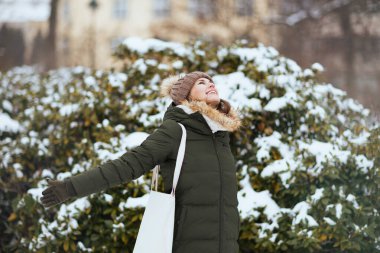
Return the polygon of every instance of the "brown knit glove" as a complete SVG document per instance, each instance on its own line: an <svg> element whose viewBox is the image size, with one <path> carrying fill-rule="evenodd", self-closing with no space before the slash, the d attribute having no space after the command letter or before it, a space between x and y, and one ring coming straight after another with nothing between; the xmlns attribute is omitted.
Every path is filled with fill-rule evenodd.
<svg viewBox="0 0 380 253"><path fill-rule="evenodd" d="M45 208L60 204L62 203L71 197L74 197L76 194L75 190L69 178L67 178L63 181L53 180L48 179L48 183L49 187L42 192L43 196L40 199Z"/></svg>

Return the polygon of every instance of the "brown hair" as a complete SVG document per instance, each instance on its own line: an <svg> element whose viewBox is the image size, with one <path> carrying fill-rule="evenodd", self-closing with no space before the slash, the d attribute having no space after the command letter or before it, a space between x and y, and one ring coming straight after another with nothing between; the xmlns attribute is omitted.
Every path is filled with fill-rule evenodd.
<svg viewBox="0 0 380 253"><path fill-rule="evenodd" d="M231 106L229 102L223 99L220 99L220 101L216 109L223 113L228 114L231 108Z"/></svg>

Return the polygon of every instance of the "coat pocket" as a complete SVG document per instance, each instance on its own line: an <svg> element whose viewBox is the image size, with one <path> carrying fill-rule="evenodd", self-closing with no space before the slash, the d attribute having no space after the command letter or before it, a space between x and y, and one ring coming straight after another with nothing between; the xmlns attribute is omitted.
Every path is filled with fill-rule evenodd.
<svg viewBox="0 0 380 253"><path fill-rule="evenodd" d="M174 239L179 240L181 239L182 231L184 228L184 222L186 217L187 211L187 207L183 207L183 209L182 209L179 217L177 231L176 238Z"/></svg>

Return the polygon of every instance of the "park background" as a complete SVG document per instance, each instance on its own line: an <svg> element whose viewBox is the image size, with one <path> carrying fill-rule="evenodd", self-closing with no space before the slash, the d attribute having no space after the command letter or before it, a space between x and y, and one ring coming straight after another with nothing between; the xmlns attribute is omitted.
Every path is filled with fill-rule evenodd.
<svg viewBox="0 0 380 253"><path fill-rule="evenodd" d="M33 0L28 1L2 0L0 4L0 102L0 145L1 251L59 252L64 251L103 252L131 252L137 232L151 175L110 190L71 202L51 210L44 210L38 200L47 177L62 179L117 157L141 143L159 124L169 101L156 97L160 80L172 73L179 73L200 69L213 75L221 95L241 110L245 123L243 131L231 135L231 148L236 158L239 183L239 208L242 220L240 239L241 252L380 252L379 215L379 149L380 73L379 69L380 3L375 0L289 0L285 1L219 0L200 1L148 0L144 1L118 0L111 1Z"/></svg>
<svg viewBox="0 0 380 253"><path fill-rule="evenodd" d="M321 63L326 69L322 79L348 92L348 95L356 99L374 112L378 119L380 111L380 38L380 2L375 0L286 0L282 1L274 0L188 0L184 1L166 0L92 0L75 1L71 0L1 0L0 5L0 69L5 70L11 67L25 64L38 66L42 69L50 69L55 67L80 65L98 68L109 68L118 63L111 56L114 47L128 36L148 37L171 41L185 42L191 39L198 38L226 45L237 39L246 39L250 41L259 42L275 47L281 54L295 60L303 69L315 62Z"/></svg>

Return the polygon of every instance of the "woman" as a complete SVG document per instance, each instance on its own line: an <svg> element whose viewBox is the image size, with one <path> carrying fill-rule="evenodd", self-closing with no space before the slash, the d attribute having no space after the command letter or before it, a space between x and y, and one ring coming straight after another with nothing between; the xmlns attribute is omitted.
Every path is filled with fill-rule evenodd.
<svg viewBox="0 0 380 253"><path fill-rule="evenodd" d="M47 207L61 203L72 197L82 197L138 178L159 164L163 179L165 192L171 192L174 169L182 132L179 122L185 126L187 132L186 149L180 176L176 190L175 224L174 231L173 252L184 253L232 253L239 252L238 239L240 229L237 194L237 185L235 161L230 149L228 132L232 132L240 128L241 122L236 112L227 101L219 98L218 92L212 79L207 73L196 71L187 74L180 78L173 76L165 79L161 86L160 95L169 96L173 100L165 112L162 124L138 146L127 152L117 159L109 161L93 169L66 179L62 181L49 181L49 187L43 191L42 203Z"/></svg>

